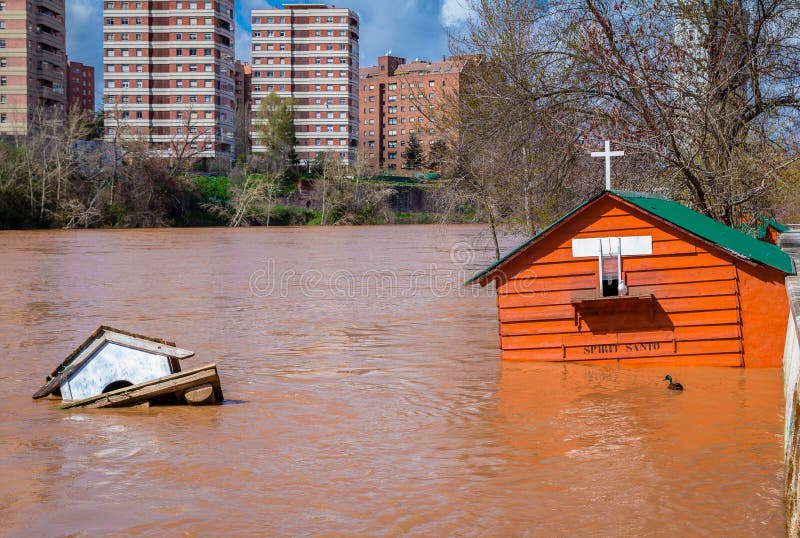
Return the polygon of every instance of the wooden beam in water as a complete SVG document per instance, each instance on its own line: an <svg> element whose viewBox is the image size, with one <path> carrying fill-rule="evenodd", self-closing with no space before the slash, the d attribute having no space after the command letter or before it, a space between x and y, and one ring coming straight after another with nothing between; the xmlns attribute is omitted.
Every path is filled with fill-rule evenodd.
<svg viewBox="0 0 800 538"><path fill-rule="evenodd" d="M163 395L170 394L176 395L178 401L182 401L186 392L196 388L201 388L205 385L209 385L212 389L212 394L203 398L194 398L200 402L192 404L197 405L219 403L223 401L221 385L216 366L213 364L181 372L136 385L130 386L82 400L67 402L62 405L61 409L131 407Z"/></svg>
<svg viewBox="0 0 800 538"><path fill-rule="evenodd" d="M216 403L215 387L210 384L205 384L200 386L189 389L184 392L184 397L188 405L212 405Z"/></svg>

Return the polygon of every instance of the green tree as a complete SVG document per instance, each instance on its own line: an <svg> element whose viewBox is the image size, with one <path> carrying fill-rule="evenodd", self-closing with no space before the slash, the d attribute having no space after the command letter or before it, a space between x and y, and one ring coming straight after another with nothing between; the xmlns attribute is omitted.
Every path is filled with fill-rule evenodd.
<svg viewBox="0 0 800 538"><path fill-rule="evenodd" d="M260 104L256 117L255 125L259 144L266 148L266 157L268 161L284 168L284 172L296 166L298 161L295 149L297 142L294 123L294 104L292 100L282 98L273 91Z"/></svg>
<svg viewBox="0 0 800 538"><path fill-rule="evenodd" d="M89 132L86 136L86 140L99 140L103 138L104 134L104 127L105 113L102 111L95 111L88 123L88 128Z"/></svg>
<svg viewBox="0 0 800 538"><path fill-rule="evenodd" d="M406 152L405 166L409 169L416 169L422 167L424 157L420 141L416 134L417 133L412 133L408 140Z"/></svg>
<svg viewBox="0 0 800 538"><path fill-rule="evenodd" d="M427 166L431 169L437 170L441 168L447 156L447 146L445 141L441 139L436 139L431 145L428 153Z"/></svg>

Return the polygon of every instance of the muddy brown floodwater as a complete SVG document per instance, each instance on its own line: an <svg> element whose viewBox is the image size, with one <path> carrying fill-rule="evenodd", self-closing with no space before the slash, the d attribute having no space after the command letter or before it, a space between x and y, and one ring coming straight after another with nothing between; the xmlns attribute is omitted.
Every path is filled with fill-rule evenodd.
<svg viewBox="0 0 800 538"><path fill-rule="evenodd" d="M470 226L49 232L0 232L0 536L120 535L165 536L398 536L782 536L782 390L780 370L706 369L499 363L494 297L459 287L462 280L492 257L480 228ZM169 339L198 353L185 366L218 363L228 404L218 407L64 412L51 401L34 402L30 397L48 373L100 323ZM669 372L688 388L684 393L668 392L662 379Z"/></svg>

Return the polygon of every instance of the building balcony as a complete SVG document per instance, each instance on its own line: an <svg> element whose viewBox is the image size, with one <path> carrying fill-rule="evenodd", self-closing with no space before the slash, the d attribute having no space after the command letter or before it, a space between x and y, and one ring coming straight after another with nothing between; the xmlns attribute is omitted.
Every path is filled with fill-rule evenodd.
<svg viewBox="0 0 800 538"><path fill-rule="evenodd" d="M51 12L47 11L41 11L36 14L36 23L47 26L54 29L63 31L65 27L65 21L63 16L56 15Z"/></svg>
<svg viewBox="0 0 800 538"><path fill-rule="evenodd" d="M62 93L57 92L52 88L45 86L41 86L39 89L39 96L42 100L49 101L64 103L66 102L66 96Z"/></svg>
<svg viewBox="0 0 800 538"><path fill-rule="evenodd" d="M59 82L63 84L65 83L65 72L62 70L58 70L49 68L41 67L37 67L36 72L37 78L41 80L45 80L53 82Z"/></svg>
<svg viewBox="0 0 800 538"><path fill-rule="evenodd" d="M37 4L40 6L48 9L58 16L63 18L65 14L64 11L65 11L64 6L58 3L53 0L37 0Z"/></svg>
<svg viewBox="0 0 800 538"><path fill-rule="evenodd" d="M57 49L63 50L65 45L63 35L55 34L44 31L36 31L34 34L38 42L46 44L51 46Z"/></svg>

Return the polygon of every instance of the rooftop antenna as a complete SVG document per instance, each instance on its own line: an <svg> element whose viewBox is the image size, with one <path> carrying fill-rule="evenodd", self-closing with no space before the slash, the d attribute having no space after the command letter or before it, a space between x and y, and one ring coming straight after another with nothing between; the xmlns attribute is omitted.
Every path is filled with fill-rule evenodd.
<svg viewBox="0 0 800 538"><path fill-rule="evenodd" d="M390 49L388 49L386 55L387 56L391 56L392 52L392 50Z"/></svg>
<svg viewBox="0 0 800 538"><path fill-rule="evenodd" d="M624 151L611 151L610 145L610 141L606 140L605 143L605 150L602 152L591 152L592 157L605 157L606 181L606 190L611 190L611 158L624 156Z"/></svg>

